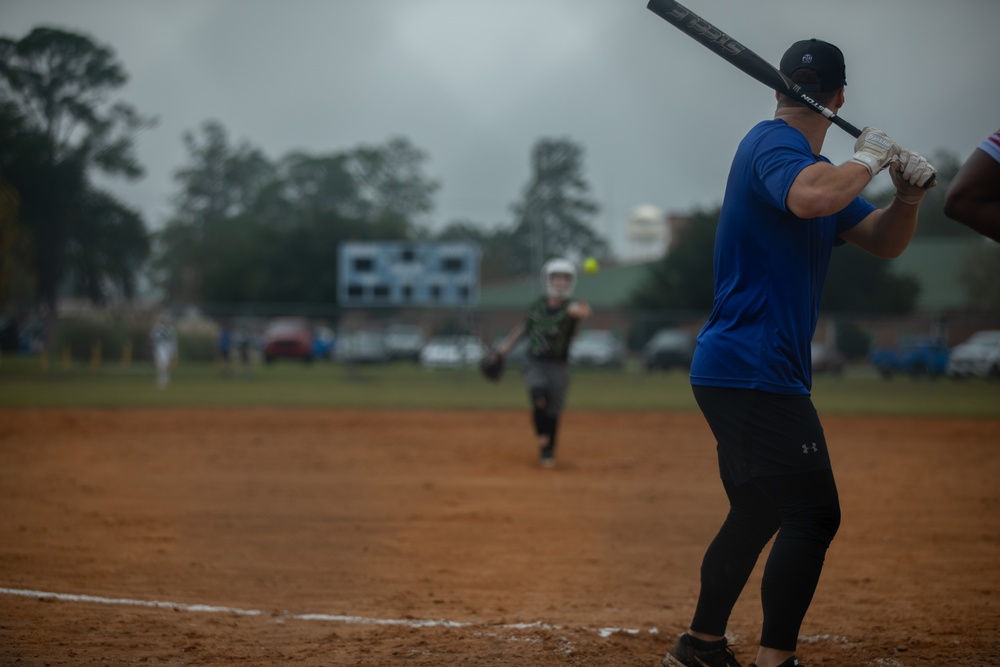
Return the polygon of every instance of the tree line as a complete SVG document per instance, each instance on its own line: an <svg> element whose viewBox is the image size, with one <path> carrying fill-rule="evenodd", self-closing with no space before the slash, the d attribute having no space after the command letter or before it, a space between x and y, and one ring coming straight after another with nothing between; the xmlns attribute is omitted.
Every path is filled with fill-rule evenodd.
<svg viewBox="0 0 1000 667"><path fill-rule="evenodd" d="M613 260L608 242L593 230L600 208L585 178L585 149L569 138L542 138L532 147L528 180L509 208L510 220L490 227L477 220L456 220L434 233L418 222L432 211L440 182L426 174L427 153L403 137L324 154L294 151L273 160L248 141L233 141L220 120L209 120L182 135L188 159L173 174L176 187L171 214L161 230L152 233L139 212L97 185L95 175L137 180L144 172L134 153L134 137L157 122L113 95L127 82L128 73L111 48L81 34L40 26L21 39L0 38L0 307L6 310L29 303L53 313L59 296L80 296L99 304L135 296L140 277L148 275L169 302L262 303L334 303L337 296L336 250L341 242L371 240L472 241L481 245L484 284L534 274L547 257L567 254ZM652 265L646 281L634 295L633 305L645 308L707 309L711 303L711 248L719 210L692 211L692 226L667 256ZM833 310L862 308L882 312L909 312L917 299L915 282L888 274L886 264L860 253L837 252L823 306ZM943 217L942 195L959 166L954 155L936 155L940 184L921 211L920 235L958 235L972 233ZM891 198L891 189L870 196L877 203ZM999 283L995 274L983 282L987 289Z"/></svg>
<svg viewBox="0 0 1000 667"><path fill-rule="evenodd" d="M247 141L233 142L220 120L209 120L182 136L188 160L173 173L176 186L171 215L161 230L151 233L139 213L94 184L94 175L139 179L144 172L133 151L136 134L156 124L126 102L110 100L129 77L111 49L82 35L51 28L37 28L20 40L0 38L0 240L0 298L3 304L36 302L53 312L58 296L83 296L97 303L134 296L143 270L172 302L220 302L331 303L337 294L335 265L338 243L349 240L470 240L482 245L484 281L516 277L540 266L539 258L570 252L607 258L609 244L594 232L593 218L600 211L584 176L584 149L567 138L543 138L532 148L532 173L519 200L511 203L511 223L489 230L473 221L455 221L435 234L415 222L432 211L439 182L425 174L426 153L403 137L328 153L292 152L273 160Z"/></svg>
<svg viewBox="0 0 1000 667"><path fill-rule="evenodd" d="M434 209L433 197L440 184L425 174L426 153L400 136L383 143L325 154L290 153L273 162L247 142L233 144L220 122L208 121L196 132L185 133L184 140L190 159L176 174L175 214L157 237L158 248L153 265L167 294L179 300L224 303L334 303L337 295L336 261L339 244L346 241L474 241L481 246L484 282L523 275L532 269L531 252L539 238L547 255L570 252L607 255L607 245L593 230L591 220L598 210L583 176L583 150L568 139L541 139L532 152L533 173L522 200L511 205L514 223L490 231L471 221L456 221L434 234L416 222Z"/></svg>

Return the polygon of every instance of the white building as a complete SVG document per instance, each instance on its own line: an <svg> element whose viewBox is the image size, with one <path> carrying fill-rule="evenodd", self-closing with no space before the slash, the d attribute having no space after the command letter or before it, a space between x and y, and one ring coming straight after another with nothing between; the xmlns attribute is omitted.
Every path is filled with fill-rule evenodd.
<svg viewBox="0 0 1000 667"><path fill-rule="evenodd" d="M672 236L666 213L661 209L651 204L642 204L635 207L631 210L625 226L625 237L624 242L621 246L620 259L626 263L634 263L655 260L663 256L669 247Z"/></svg>

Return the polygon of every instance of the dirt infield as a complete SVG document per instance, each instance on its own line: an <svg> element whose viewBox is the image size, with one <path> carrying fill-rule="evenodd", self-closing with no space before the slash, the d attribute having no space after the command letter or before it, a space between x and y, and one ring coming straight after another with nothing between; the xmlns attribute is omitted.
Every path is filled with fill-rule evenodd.
<svg viewBox="0 0 1000 667"><path fill-rule="evenodd" d="M209 410L83 411L0 410L0 665L416 665L653 666L689 620L695 600L700 556L726 511L709 432L697 413L567 413L557 469L536 468L526 412ZM824 419L841 493L844 518L800 640L800 657L806 665L918 667L1000 665L1000 421L861 419L830 417ZM749 664L759 626L759 567L730 623L739 659Z"/></svg>

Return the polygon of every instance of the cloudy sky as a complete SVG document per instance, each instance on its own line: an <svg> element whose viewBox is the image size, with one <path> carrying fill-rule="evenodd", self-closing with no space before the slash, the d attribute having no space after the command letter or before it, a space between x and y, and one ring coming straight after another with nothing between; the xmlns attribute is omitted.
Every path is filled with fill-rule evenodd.
<svg viewBox="0 0 1000 667"><path fill-rule="evenodd" d="M180 136L210 119L221 121L234 142L246 140L275 160L293 149L320 155L403 136L428 154L427 175L441 181L434 214L424 222L436 228L460 218L491 226L510 222L509 204L518 199L530 175L529 151L540 138L569 138L584 148L586 175L603 208L597 229L619 247L630 210L643 203L678 212L719 204L730 158L740 138L754 123L773 114L773 94L647 10L642 0L0 0L0 36L18 39L40 24L84 33L113 48L132 77L119 96L160 122L137 139L137 152L148 173L140 183L114 187L120 198L143 211L150 227L159 227L169 214L174 171L188 160ZM964 159L980 140L1000 126L1000 90L998 83L1000 4L997 0L739 0L687 0L686 5L774 64L792 41L816 36L841 46L847 58L847 102L840 114L856 125L881 127L907 148L929 155L944 148ZM832 127L823 152L836 162L849 158L854 139Z"/></svg>

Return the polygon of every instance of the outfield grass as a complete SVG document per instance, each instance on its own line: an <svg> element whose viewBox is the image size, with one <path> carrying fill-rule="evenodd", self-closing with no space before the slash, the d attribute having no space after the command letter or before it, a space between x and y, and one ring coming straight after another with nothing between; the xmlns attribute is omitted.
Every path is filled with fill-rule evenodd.
<svg viewBox="0 0 1000 667"><path fill-rule="evenodd" d="M170 407L242 407L265 406L340 408L452 409L522 409L527 403L517 370L509 370L500 384L486 383L473 369L426 371L408 364L348 368L337 364L319 363L308 366L291 362L256 367L251 373L225 375L220 368L207 364L182 364L174 371L171 386L162 390L155 386L153 368L148 364L134 364L127 368L113 362L96 369L87 364L51 364L44 373L37 358L3 357L0 361L0 407L105 408ZM1000 418L1000 382L979 380L963 381L899 378L884 381L865 366L853 367L842 377L817 376L812 392L820 414L839 414ZM696 410L685 372L647 374L635 369L621 372L577 368L574 372L568 409L607 410Z"/></svg>

